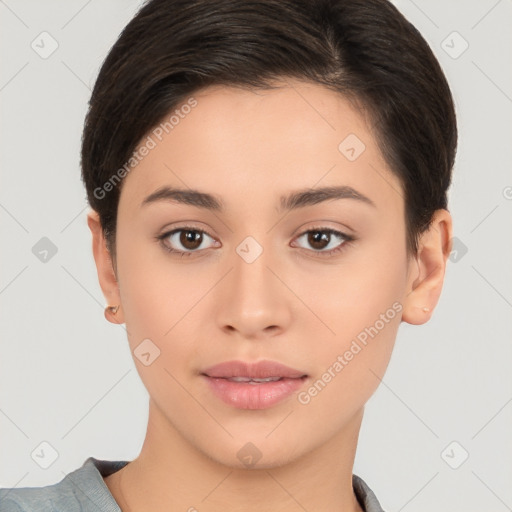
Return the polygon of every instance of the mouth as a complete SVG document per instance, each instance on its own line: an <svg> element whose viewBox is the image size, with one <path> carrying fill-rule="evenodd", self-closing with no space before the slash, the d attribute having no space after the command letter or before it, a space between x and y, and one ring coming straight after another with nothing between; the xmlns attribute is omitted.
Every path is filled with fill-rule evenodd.
<svg viewBox="0 0 512 512"><path fill-rule="evenodd" d="M203 371L201 375L207 382L214 395L225 403L240 409L264 409L274 406L301 388L309 376L304 372L273 361L262 361L255 363L246 363L242 361L228 361L209 368Z"/></svg>
<svg viewBox="0 0 512 512"><path fill-rule="evenodd" d="M241 383L242 382L257 385L263 383L270 382L274 382L282 380L287 377L270 377L266 378L244 377L228 377L230 378L222 377L215 377L218 378L224 378L231 382L237 382Z"/></svg>
<svg viewBox="0 0 512 512"><path fill-rule="evenodd" d="M304 372L274 361L265 360L251 363L236 361L227 361L208 368L201 373L204 375L214 378L237 379L246 379L245 382L249 381L262 382L287 378L301 378L308 375ZM236 380L239 382L244 382L244 380Z"/></svg>

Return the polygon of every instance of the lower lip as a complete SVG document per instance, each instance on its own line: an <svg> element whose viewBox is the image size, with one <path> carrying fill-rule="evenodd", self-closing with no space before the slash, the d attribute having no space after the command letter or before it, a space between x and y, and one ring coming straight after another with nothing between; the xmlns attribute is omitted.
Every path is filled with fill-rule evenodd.
<svg viewBox="0 0 512 512"><path fill-rule="evenodd" d="M284 378L278 381L274 381L255 384L244 382L238 382L230 381L224 378L216 378L203 375L207 380L210 387L214 394L226 403L240 409L265 409L275 405L297 391L304 383L306 377L298 378Z"/></svg>

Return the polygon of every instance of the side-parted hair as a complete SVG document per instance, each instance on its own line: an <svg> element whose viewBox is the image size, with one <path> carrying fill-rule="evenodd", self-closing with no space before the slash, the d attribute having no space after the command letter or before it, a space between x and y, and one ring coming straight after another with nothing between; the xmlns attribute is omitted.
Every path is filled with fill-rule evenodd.
<svg viewBox="0 0 512 512"><path fill-rule="evenodd" d="M272 83L289 77L325 86L365 109L373 126L373 132L385 161L400 181L405 205L407 248L410 254L417 253L419 236L428 228L436 209L447 208L447 190L450 185L457 144L456 114L450 88L439 64L428 44L415 27L388 0L153 0L148 0L121 33L103 63L94 87L84 125L81 153L82 176L90 206L97 211L110 253L114 259L117 210L124 177L134 164L134 151L148 133L171 114L173 110L202 88L217 85L270 89Z"/></svg>

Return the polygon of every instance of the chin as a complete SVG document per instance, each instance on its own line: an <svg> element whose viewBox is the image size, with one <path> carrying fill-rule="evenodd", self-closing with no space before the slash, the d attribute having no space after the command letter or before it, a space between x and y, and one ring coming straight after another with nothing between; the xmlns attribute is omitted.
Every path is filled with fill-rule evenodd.
<svg viewBox="0 0 512 512"><path fill-rule="evenodd" d="M209 451L202 451L206 456L215 462L234 470L253 471L274 469L285 466L294 461L301 456L292 446L287 447L281 442L276 446L267 441L259 443L257 441L253 442L247 441L240 442L234 441L229 447L225 447L219 451L219 445L216 446L217 450L213 453Z"/></svg>

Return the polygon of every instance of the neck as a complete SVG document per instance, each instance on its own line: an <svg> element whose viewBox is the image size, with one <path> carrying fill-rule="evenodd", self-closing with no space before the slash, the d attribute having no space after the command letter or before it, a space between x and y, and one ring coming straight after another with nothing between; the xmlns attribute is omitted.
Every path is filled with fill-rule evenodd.
<svg viewBox="0 0 512 512"><path fill-rule="evenodd" d="M189 444L177 430L164 426L160 413L154 406L150 406L148 428L143 446L138 457L123 468L104 480L123 512L167 512L172 509L190 512L260 512L264 510L278 510L282 512L295 512L301 509L322 512L363 512L354 493L352 485L352 472L363 409L355 416L342 432L338 433L327 443L283 465L249 469L226 466L215 461Z"/></svg>

